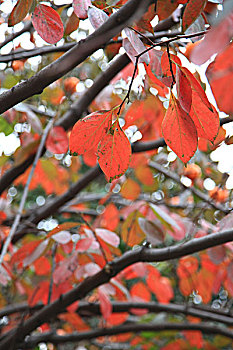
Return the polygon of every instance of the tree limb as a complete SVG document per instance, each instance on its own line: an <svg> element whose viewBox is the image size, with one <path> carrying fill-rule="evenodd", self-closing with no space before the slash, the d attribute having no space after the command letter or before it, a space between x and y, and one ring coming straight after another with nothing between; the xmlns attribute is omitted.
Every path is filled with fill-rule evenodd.
<svg viewBox="0 0 233 350"><path fill-rule="evenodd" d="M216 326L210 325L206 323L176 323L162 322L164 323L144 324L143 323L137 324L133 323L129 325L124 325L115 327L98 329L93 330L85 332L77 332L61 336L53 332L44 333L28 337L24 342L20 344L20 348L25 349L35 347L38 343L45 342L49 342L55 344L61 344L69 342L77 342L90 339L96 338L102 336L107 336L132 332L132 333L149 332L176 331L192 330L204 332L202 333L207 334L216 334L225 336L233 339L233 331L227 328Z"/></svg>

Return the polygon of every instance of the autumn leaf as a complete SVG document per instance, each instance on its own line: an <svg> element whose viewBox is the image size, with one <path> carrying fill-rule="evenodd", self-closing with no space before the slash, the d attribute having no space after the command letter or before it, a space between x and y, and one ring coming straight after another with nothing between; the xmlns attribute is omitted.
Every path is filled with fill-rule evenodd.
<svg viewBox="0 0 233 350"><path fill-rule="evenodd" d="M185 32L190 25L196 20L201 13L205 6L207 2L207 0L189 0L185 8L182 20L182 30Z"/></svg>
<svg viewBox="0 0 233 350"><path fill-rule="evenodd" d="M135 181L130 178L128 178L124 183L121 189L121 195L125 198L131 200L136 200L139 195L141 191L139 184Z"/></svg>
<svg viewBox="0 0 233 350"><path fill-rule="evenodd" d="M67 35L71 34L74 31L78 28L79 24L79 19L75 13L76 12L72 12L71 16L68 19L66 23L65 30L64 34Z"/></svg>
<svg viewBox="0 0 233 350"><path fill-rule="evenodd" d="M171 15L174 10L178 7L179 1L177 0L172 0L174 1L168 0L158 0L157 3L157 8L156 13L159 17L160 21L161 20L165 19Z"/></svg>
<svg viewBox="0 0 233 350"><path fill-rule="evenodd" d="M9 16L8 21L8 27L13 26L18 23L22 21L25 18L31 7L33 2L33 0L18 0L12 11Z"/></svg>
<svg viewBox="0 0 233 350"><path fill-rule="evenodd" d="M138 219L144 216L137 210L129 214L124 222L122 226L121 235L123 241L128 245L132 247L133 246L141 243L146 237L146 235L142 230L139 224Z"/></svg>
<svg viewBox="0 0 233 350"><path fill-rule="evenodd" d="M32 21L34 27L43 40L51 44L54 44L58 42L63 36L63 25L60 17L56 11L51 7L43 4L39 4L35 9L33 14Z"/></svg>
<svg viewBox="0 0 233 350"><path fill-rule="evenodd" d="M197 133L195 125L188 113L183 110L180 105L179 101L175 98L173 94L171 93L170 103L162 124L162 132L166 143L177 155L185 164L191 159L195 152L197 148Z"/></svg>
<svg viewBox="0 0 233 350"><path fill-rule="evenodd" d="M184 73L177 66L176 80L176 84L178 99L181 106L187 113L189 113L191 108L192 100L192 91L190 83L188 79Z"/></svg>
<svg viewBox="0 0 233 350"><path fill-rule="evenodd" d="M192 100L191 109L189 114L193 121L197 130L198 136L199 137L205 138L212 142L213 142L216 137L218 133L219 127L219 117L217 112L214 107L210 104L204 91L200 84L190 71L186 68L180 66L181 71L185 74L190 83L192 92Z"/></svg>
<svg viewBox="0 0 233 350"><path fill-rule="evenodd" d="M55 154L62 154L67 152L68 150L68 138L66 133L64 129L60 126L55 126L50 132L47 138L46 143L46 148L51 152Z"/></svg>
<svg viewBox="0 0 233 350"><path fill-rule="evenodd" d="M111 111L98 111L100 112L95 112L78 121L74 126L71 132L70 137L70 142L69 144L71 153L75 155L80 155L92 149L96 150L99 143L107 133L111 125L112 115Z"/></svg>
<svg viewBox="0 0 233 350"><path fill-rule="evenodd" d="M131 146L129 141L119 124L118 120L116 120L108 132L99 144L97 153L98 157L98 161L101 168L106 176L110 181L121 176L125 173L128 168L130 162L131 154Z"/></svg>

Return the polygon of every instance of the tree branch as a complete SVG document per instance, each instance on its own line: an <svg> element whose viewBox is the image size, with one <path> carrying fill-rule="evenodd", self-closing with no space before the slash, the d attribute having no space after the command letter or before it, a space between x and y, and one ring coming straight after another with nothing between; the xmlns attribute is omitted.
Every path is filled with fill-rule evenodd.
<svg viewBox="0 0 233 350"><path fill-rule="evenodd" d="M52 303L46 306L24 322L20 329L19 333L17 328L16 328L6 333L5 337L0 343L0 350L4 350L10 346L13 339L17 341L18 343L23 341L26 335L27 335L39 326L58 314L75 301L83 298L94 289L101 285L110 281L116 275L127 267L137 262L154 262L165 261L175 259L219 245L229 242L233 240L233 230L224 231L210 234L204 237L192 239L188 242L160 249L152 249L145 247L141 247L135 250L129 251L125 253L120 257L116 258L99 272L96 274L87 278L76 287L64 294L58 299Z"/></svg>
<svg viewBox="0 0 233 350"><path fill-rule="evenodd" d="M130 301L126 302L111 301L112 309L112 313L127 312L131 313L131 309L146 309L152 313L165 312L173 314L180 314L189 315L211 321L223 323L232 326L233 322L232 313L225 309L216 310L210 307L202 307L202 305L188 304L178 304L172 303L168 304L164 304L156 302L134 302ZM16 304L10 305L6 307L0 311L0 317L9 316L12 314L25 312L26 311L29 315L36 311L42 309L45 305L41 303L31 307L26 303ZM96 315L101 315L100 304L98 303L91 303L84 301L79 301L78 307L76 311L80 316L85 317L90 317Z"/></svg>
<svg viewBox="0 0 233 350"><path fill-rule="evenodd" d="M53 332L44 333L28 337L24 342L20 344L20 348L25 349L35 347L38 343L45 342L49 342L55 344L61 344L69 342L79 342L85 340L96 338L102 336L107 336L131 332L135 333L146 332L176 331L192 330L200 331L206 334L211 334L222 335L233 339L233 331L227 328L216 326L210 325L206 323L176 323L162 322L164 323L144 324L143 323L137 324L133 323L129 325L124 325L110 328L106 328L98 329L80 333L81 332L77 332L61 336Z"/></svg>

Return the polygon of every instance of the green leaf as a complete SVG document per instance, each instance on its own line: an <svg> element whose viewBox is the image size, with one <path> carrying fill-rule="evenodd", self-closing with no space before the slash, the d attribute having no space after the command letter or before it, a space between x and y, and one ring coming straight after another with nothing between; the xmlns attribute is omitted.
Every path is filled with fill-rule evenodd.
<svg viewBox="0 0 233 350"><path fill-rule="evenodd" d="M0 132L2 132L7 136L13 132L14 130L12 126L2 117L0 115Z"/></svg>

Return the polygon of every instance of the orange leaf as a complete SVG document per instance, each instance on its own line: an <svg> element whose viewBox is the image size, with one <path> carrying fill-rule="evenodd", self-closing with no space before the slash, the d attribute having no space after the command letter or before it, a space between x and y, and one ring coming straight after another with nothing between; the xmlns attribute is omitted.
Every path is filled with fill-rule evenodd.
<svg viewBox="0 0 233 350"><path fill-rule="evenodd" d="M135 175L139 181L143 184L148 186L152 186L155 182L155 181L152 170L147 166L143 165L139 165L135 170Z"/></svg>
<svg viewBox="0 0 233 350"><path fill-rule="evenodd" d="M182 30L185 32L190 25L194 22L201 13L205 6L207 2L207 0L189 0L185 8L182 21Z"/></svg>
<svg viewBox="0 0 233 350"><path fill-rule="evenodd" d="M8 26L13 26L18 23L22 21L25 18L31 7L33 2L33 0L18 0L12 11L9 16L8 21Z"/></svg>
<svg viewBox="0 0 233 350"><path fill-rule="evenodd" d="M67 152L68 150L68 138L66 133L64 129L60 126L55 126L50 132L47 138L46 143L46 148L51 152L55 154L62 154Z"/></svg>
<svg viewBox="0 0 233 350"><path fill-rule="evenodd" d="M98 111L100 112L95 112L78 121L74 126L71 132L70 137L70 151L75 155L80 155L92 149L96 150L97 146L104 136L108 131L111 125L112 115L111 111Z"/></svg>
<svg viewBox="0 0 233 350"><path fill-rule="evenodd" d="M133 212L129 214L127 218L124 222L122 226L121 235L122 235L122 239L127 245L132 246L133 246L142 242L142 240L146 238L145 234L140 227L139 223L138 222L138 218L143 216L140 212L136 211L133 211Z"/></svg>
<svg viewBox="0 0 233 350"><path fill-rule="evenodd" d="M39 4L35 9L33 14L32 21L34 27L43 40L44 40L49 43L54 44L58 42L63 36L63 25L60 17L56 11L53 8L43 4Z"/></svg>
<svg viewBox="0 0 233 350"><path fill-rule="evenodd" d="M132 297L137 297L141 299L142 300L149 302L151 299L151 294L148 290L148 289L143 282L139 282L135 284L134 285L131 290L130 293Z"/></svg>
<svg viewBox="0 0 233 350"><path fill-rule="evenodd" d="M197 132L194 123L191 118L181 107L178 100L177 101L172 93L171 94L170 103L162 124L162 130L165 141L167 144L177 155L185 164L191 159L195 152L197 148Z"/></svg>
<svg viewBox="0 0 233 350"><path fill-rule="evenodd" d="M115 326L123 323L127 320L128 316L128 313L124 312L120 313L113 313L109 316L107 321L108 323L109 324L113 326L115 325Z"/></svg>
<svg viewBox="0 0 233 350"><path fill-rule="evenodd" d="M140 187L137 182L136 182L130 178L128 178L124 183L122 186L121 191L121 195L125 198L130 200L134 200L137 199L141 191Z"/></svg>
<svg viewBox="0 0 233 350"><path fill-rule="evenodd" d="M104 212L103 213L100 217L100 223L101 227L114 231L117 227L120 219L118 210L114 204L113 203L109 203L106 207Z"/></svg>
<svg viewBox="0 0 233 350"><path fill-rule="evenodd" d="M113 124L108 132L100 143L98 147L98 161L101 168L107 177L110 181L121 176L125 173L128 168L130 162L131 154L131 146L129 141L119 124L118 120Z"/></svg>

